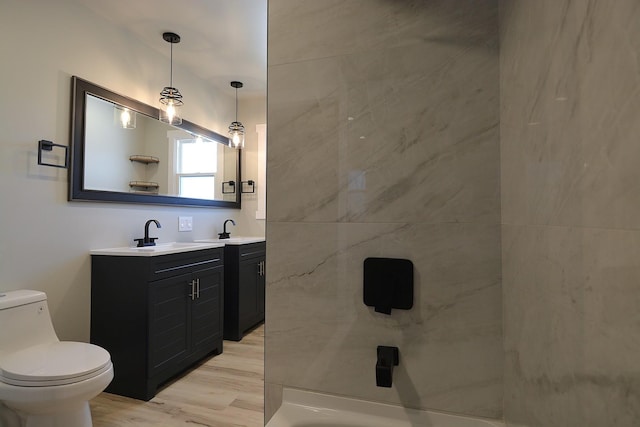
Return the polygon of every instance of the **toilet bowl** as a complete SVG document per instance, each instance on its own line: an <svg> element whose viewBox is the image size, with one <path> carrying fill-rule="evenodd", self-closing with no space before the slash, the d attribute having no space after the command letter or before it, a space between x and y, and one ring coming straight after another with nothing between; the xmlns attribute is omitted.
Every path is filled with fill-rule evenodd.
<svg viewBox="0 0 640 427"><path fill-rule="evenodd" d="M0 293L0 324L11 326L0 328L0 420L9 427L17 426L36 427L91 427L92 423L88 401L104 390L113 378L113 368L109 353L102 348L88 343L59 341L51 323L45 293L23 290Z"/></svg>

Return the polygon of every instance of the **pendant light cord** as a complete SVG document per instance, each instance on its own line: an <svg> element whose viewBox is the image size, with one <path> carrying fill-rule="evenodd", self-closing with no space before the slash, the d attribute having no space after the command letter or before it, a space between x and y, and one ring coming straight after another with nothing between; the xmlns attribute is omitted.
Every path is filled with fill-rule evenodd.
<svg viewBox="0 0 640 427"><path fill-rule="evenodd" d="M173 43L170 43L170 87L174 88L173 87L172 80L172 67L173 61L172 57Z"/></svg>

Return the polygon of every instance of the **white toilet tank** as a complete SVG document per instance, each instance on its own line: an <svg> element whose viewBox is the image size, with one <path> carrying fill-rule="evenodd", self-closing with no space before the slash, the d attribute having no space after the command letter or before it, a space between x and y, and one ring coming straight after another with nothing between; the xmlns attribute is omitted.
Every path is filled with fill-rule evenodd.
<svg viewBox="0 0 640 427"><path fill-rule="evenodd" d="M20 349L43 343L59 341L52 324L47 303L47 297L44 292L29 290L18 290L14 291L0 292L0 340L0 357L7 352L11 353Z"/></svg>

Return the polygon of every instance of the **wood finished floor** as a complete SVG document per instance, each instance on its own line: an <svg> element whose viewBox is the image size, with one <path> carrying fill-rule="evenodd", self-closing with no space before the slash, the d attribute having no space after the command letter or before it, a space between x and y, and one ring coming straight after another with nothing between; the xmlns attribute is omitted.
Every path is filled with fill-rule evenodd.
<svg viewBox="0 0 640 427"><path fill-rule="evenodd" d="M240 342L224 341L223 353L207 360L197 367L159 391L154 398L147 402L107 393L102 393L90 402L94 427L173 426L246 427L262 427L264 408L263 392L264 386L264 325L261 325L245 336Z"/></svg>

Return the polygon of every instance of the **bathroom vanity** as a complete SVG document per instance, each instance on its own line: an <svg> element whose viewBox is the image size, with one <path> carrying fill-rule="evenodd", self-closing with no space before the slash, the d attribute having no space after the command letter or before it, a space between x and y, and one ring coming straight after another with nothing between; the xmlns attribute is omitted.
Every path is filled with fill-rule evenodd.
<svg viewBox="0 0 640 427"><path fill-rule="evenodd" d="M265 289L266 241L236 240L231 239L224 247L225 259L224 338L228 340L239 341L248 330L264 321L265 313Z"/></svg>
<svg viewBox="0 0 640 427"><path fill-rule="evenodd" d="M142 400L154 398L158 386L180 373L207 355L223 353L224 249L223 244L177 244L143 248L117 248L91 251L92 264L91 321L91 342L108 350L112 358L115 374L113 381L105 391Z"/></svg>
<svg viewBox="0 0 640 427"><path fill-rule="evenodd" d="M197 242L216 242L224 244L225 274L224 313L224 340L240 341L246 332L264 321L265 315L265 284L266 262L266 241L264 237L233 237L224 239L211 239L197 240Z"/></svg>

